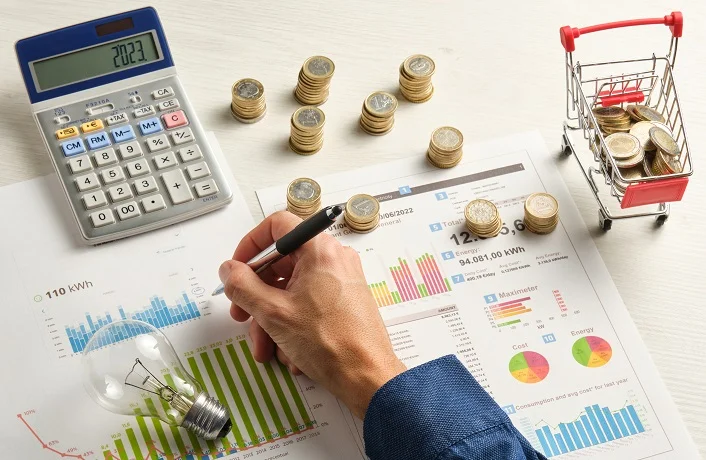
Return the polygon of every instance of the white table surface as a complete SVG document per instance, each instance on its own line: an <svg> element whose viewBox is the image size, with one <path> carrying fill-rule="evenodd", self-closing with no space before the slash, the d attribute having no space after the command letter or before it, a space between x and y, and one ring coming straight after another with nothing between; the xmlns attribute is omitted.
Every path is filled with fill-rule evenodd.
<svg viewBox="0 0 706 460"><path fill-rule="evenodd" d="M680 42L675 77L697 171L682 202L673 206L671 218L662 228L654 229L650 219L619 220L606 235L597 229L597 206L574 160L558 160L559 168L634 319L702 455L706 458L706 335L706 280L703 206L706 190L699 168L706 143L706 52L706 3L700 0L585 1L567 0L512 1L330 0L248 2L241 0L204 1L154 0L152 4L160 14L183 83L206 130L214 130L255 217L262 218L254 190L298 177L319 175L424 153L432 128L447 124L460 128L469 144L511 132L538 129L551 149L559 151L561 126L565 112L564 54L557 31L561 25L581 26L636 17L660 17L676 9L685 14L684 38ZM0 30L0 186L53 172L30 112L25 89L17 67L13 45L16 40L42 32L146 5L142 2L127 0L117 2L32 0L2 0ZM337 64L329 100L322 108L327 116L324 150L311 157L300 157L287 150L290 115L299 105L291 98L298 71L306 57L317 54L329 55ZM425 53L436 59L435 94L430 102L418 106L401 101L394 130L384 137L366 136L357 127L363 98L374 89L397 91L398 65L413 53ZM594 35L578 38L576 58L583 62L616 58L639 58L668 52L669 32L663 25ZM239 124L229 114L230 88L235 80L248 76L264 83L269 111L265 119L254 125Z"/></svg>

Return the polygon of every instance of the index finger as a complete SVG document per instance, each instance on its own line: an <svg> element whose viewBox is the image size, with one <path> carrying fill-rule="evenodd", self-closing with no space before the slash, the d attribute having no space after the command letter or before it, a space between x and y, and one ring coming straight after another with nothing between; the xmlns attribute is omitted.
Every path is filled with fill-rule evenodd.
<svg viewBox="0 0 706 460"><path fill-rule="evenodd" d="M266 218L245 236L243 238L238 245L233 255L233 259L242 262L247 262L276 241L288 233L300 223L302 219L286 211L279 211ZM276 263L272 267L279 276L287 278L291 275L295 261L290 258L295 255L291 253L290 257Z"/></svg>

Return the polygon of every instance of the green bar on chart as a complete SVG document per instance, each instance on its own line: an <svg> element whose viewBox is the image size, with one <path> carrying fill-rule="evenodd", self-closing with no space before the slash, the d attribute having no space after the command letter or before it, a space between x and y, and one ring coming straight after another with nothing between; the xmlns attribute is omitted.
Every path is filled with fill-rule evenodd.
<svg viewBox="0 0 706 460"><path fill-rule="evenodd" d="M200 356L209 376L212 385L215 391L217 399L223 404L225 405L231 415L233 412L227 405L227 401L217 376L211 362L210 358L206 352L201 352ZM234 433L238 447L242 450L246 445L244 439L241 434L237 424L232 424L232 432ZM230 448L230 444L227 438L222 438L221 441L227 452Z"/></svg>
<svg viewBox="0 0 706 460"><path fill-rule="evenodd" d="M170 425L169 427L173 438L177 446L178 452L182 457L188 454L187 449L184 443L180 432L178 428ZM168 403L160 398L161 405L166 414L171 409Z"/></svg>
<svg viewBox="0 0 706 460"><path fill-rule="evenodd" d="M107 451L103 451L104 456L104 460L112 460L113 458L112 454L110 450L105 450Z"/></svg>
<svg viewBox="0 0 706 460"><path fill-rule="evenodd" d="M203 450L201 446L197 436L193 433L191 431L187 431L187 432L191 445L190 447L198 457L201 457ZM170 387L175 388L174 380L171 375L167 374L164 376L167 383ZM177 443L179 446L179 437Z"/></svg>
<svg viewBox="0 0 706 460"><path fill-rule="evenodd" d="M449 280L446 278L444 278L445 283L448 290L451 291L451 286Z"/></svg>
<svg viewBox="0 0 706 460"><path fill-rule="evenodd" d="M312 421L307 411L300 394L295 384L291 375L286 367L280 363L280 369L283 375L288 388L293 398L303 420L305 425L309 428L312 424Z"/></svg>
<svg viewBox="0 0 706 460"><path fill-rule="evenodd" d="M426 286L423 284L418 284L417 286L419 290L423 297L429 296L427 289L426 291Z"/></svg>
<svg viewBox="0 0 706 460"><path fill-rule="evenodd" d="M172 456L171 446L170 446L164 431L162 424L158 418L153 418L158 415L157 409L153 402L149 397L144 400L150 414L150 415L154 416L151 418L161 444L162 444L162 449L165 455L169 457Z"/></svg>
<svg viewBox="0 0 706 460"><path fill-rule="evenodd" d="M149 455L152 460L158 460L158 456L154 447L154 443L152 439L148 429L141 411L138 407L135 411L137 415L136 419L141 433L143 437L147 447Z"/></svg>
<svg viewBox="0 0 706 460"><path fill-rule="evenodd" d="M267 374L272 384L278 399L284 411L289 424L293 433L299 432L298 424L294 416L288 401L286 398L281 386L273 369L271 363L268 362L263 364ZM287 433L281 433L280 436L283 436Z"/></svg>
<svg viewBox="0 0 706 460"><path fill-rule="evenodd" d="M192 371L193 376L197 379L205 389L205 384L199 368L194 357L188 357L187 360ZM209 452L213 457L214 459L217 458L217 454L218 452L216 447L213 441L208 440L206 442Z"/></svg>
<svg viewBox="0 0 706 460"><path fill-rule="evenodd" d="M514 320L498 324L497 327L502 327L507 326L518 323L522 323L520 319L516 319Z"/></svg>
<svg viewBox="0 0 706 460"><path fill-rule="evenodd" d="M260 441L237 389L229 369L224 358L224 356L220 348L215 348L214 353L217 361L226 380L228 388L236 403L238 410L245 425L253 446L259 445ZM262 413L256 405L257 402L254 397L250 398L251 388L249 393L247 389L245 389L251 404L255 410L258 421L266 439L271 439L271 433Z"/></svg>
<svg viewBox="0 0 706 460"><path fill-rule="evenodd" d="M285 430L280 417L276 409L266 386L261 375L260 371L255 362L248 345L245 340L241 340L239 343L249 367L272 418L279 433L283 436L285 432Z"/></svg>
<svg viewBox="0 0 706 460"><path fill-rule="evenodd" d="M402 300L398 292L399 291L392 291L391 293L396 303L401 303L402 301Z"/></svg>
<svg viewBox="0 0 706 460"><path fill-rule="evenodd" d="M128 460L128 456L126 451L122 440L120 439L116 439L115 442L116 449L117 449L120 460Z"/></svg>
<svg viewBox="0 0 706 460"><path fill-rule="evenodd" d="M134 454L135 458L142 460L145 459L141 451L140 446L138 442L134 432L132 428L127 428L125 431L129 442Z"/></svg>

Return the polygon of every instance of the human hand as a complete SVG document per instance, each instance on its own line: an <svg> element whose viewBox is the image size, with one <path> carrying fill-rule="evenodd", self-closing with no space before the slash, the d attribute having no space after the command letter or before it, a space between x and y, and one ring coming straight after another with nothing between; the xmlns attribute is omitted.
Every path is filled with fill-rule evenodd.
<svg viewBox="0 0 706 460"><path fill-rule="evenodd" d="M231 260L224 262L219 269L219 276L225 287L225 295L232 301L231 315L236 321L245 322L252 316L250 331L255 359L261 362L269 361L275 356L295 373L300 370L344 402L355 415L362 419L373 394L386 382L407 369L395 355L388 335L366 282L358 254L352 248L343 246L334 238L323 232L289 255L258 275L244 263L300 224L301 219L288 212L278 212L265 219L240 242Z"/></svg>

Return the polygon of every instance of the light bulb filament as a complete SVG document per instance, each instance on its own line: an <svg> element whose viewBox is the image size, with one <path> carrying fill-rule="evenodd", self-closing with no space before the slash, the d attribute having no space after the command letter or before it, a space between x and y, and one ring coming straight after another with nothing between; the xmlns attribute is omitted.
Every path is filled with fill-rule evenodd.
<svg viewBox="0 0 706 460"><path fill-rule="evenodd" d="M136 358L131 370L126 376L124 384L156 395L168 403L173 408L180 412L182 415L186 414L193 405L192 401L169 386L162 382L143 365L139 358ZM129 382L131 376L136 377L141 384L137 385Z"/></svg>

